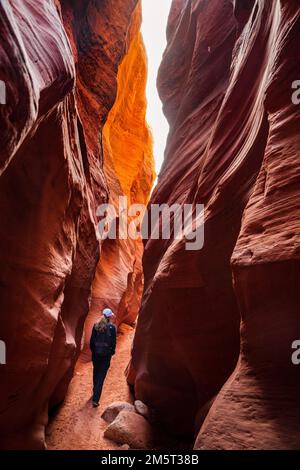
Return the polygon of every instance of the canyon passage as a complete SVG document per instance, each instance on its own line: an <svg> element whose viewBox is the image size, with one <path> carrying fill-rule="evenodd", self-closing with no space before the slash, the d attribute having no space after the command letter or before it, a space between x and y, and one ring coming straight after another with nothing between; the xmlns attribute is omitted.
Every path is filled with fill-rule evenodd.
<svg viewBox="0 0 300 470"><path fill-rule="evenodd" d="M172 0L166 33L167 43L158 74L157 87L170 128L162 166L156 182L152 133L146 121L147 55L141 32L142 4L139 0L7 0L0 2L0 261L0 340L6 354L0 365L0 449L89 449L160 448L170 442L175 449L215 450L300 449L300 366L292 362L293 344L300 340L299 262L300 252L300 106L294 95L300 76L300 8L299 0ZM130 205L145 205L150 215L151 204L190 205L196 214L198 204L204 205L204 243L200 250L186 250L186 239L99 238L99 206L109 204L117 209L119 197L126 197ZM103 308L110 306L115 313L119 333L117 351L106 381L99 410L91 407L92 368L89 341L91 330ZM100 416L114 401L127 406L108 422ZM162 213L155 223L161 229L164 221Z"/></svg>

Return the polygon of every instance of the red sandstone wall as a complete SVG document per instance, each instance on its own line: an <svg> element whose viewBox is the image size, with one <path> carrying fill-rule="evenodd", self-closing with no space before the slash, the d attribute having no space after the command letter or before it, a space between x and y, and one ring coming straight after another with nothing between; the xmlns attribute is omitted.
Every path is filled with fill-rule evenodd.
<svg viewBox="0 0 300 470"><path fill-rule="evenodd" d="M103 170L102 128L116 98L118 67L128 47L128 34L137 0L93 1L14 0L0 2L0 78L7 84L7 104L0 107L1 144L0 157L0 283L1 339L7 344L7 366L1 366L0 419L0 448L44 448L44 428L48 418L48 408L63 400L80 348L84 321L88 311L92 283L99 257L99 243L96 236L96 207L107 199L109 190Z"/></svg>
<svg viewBox="0 0 300 470"><path fill-rule="evenodd" d="M115 103L109 114L103 130L104 171L109 187L109 201L114 207L117 214L119 213L119 197L127 197L128 207L133 204L147 204L155 176L152 139L151 133L146 122L146 100L145 91L147 76L147 62L146 53L140 31L141 21L141 6L135 10L129 33L129 43L127 52L118 70L118 91ZM143 244L141 240L122 239L112 240L103 241L100 261L98 265L95 278L93 283L91 307L85 326L85 348L81 359L90 360L89 340L93 325L100 317L103 308L108 307L112 309L116 315L115 322L118 326L123 322L131 325L135 323L140 306L143 287L142 256L143 252Z"/></svg>
<svg viewBox="0 0 300 470"><path fill-rule="evenodd" d="M217 397L196 440L196 449L299 448L300 373L291 362L291 344L299 332L299 244L300 236L299 108L291 103L292 82L300 78L299 53L300 7L297 1L248 0L232 2L228 0L173 0L168 27L168 44L160 70L158 83L170 129L164 163L157 187L151 198L151 203L205 203L205 244L201 251L187 252L182 242L152 240L146 243L144 258L145 288L128 378L135 387L136 396L158 410L162 421L176 434L193 435L198 432L215 396Z"/></svg>

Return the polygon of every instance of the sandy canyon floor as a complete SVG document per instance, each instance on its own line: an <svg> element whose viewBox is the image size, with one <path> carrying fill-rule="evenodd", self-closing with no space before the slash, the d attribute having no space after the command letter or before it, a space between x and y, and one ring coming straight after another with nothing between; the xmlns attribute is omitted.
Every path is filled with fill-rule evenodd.
<svg viewBox="0 0 300 470"><path fill-rule="evenodd" d="M101 417L102 413L107 406L116 401L123 401L132 402L132 398L124 374L124 372L129 361L131 346L134 334L134 329L122 325L118 339L116 354L113 358L103 389L100 405L97 409L92 408L91 400L92 390L92 363L83 363L79 360L65 401L55 416L50 422L46 434L47 445L49 450L116 450L121 448L118 445L111 441L104 438L103 433L108 424Z"/></svg>

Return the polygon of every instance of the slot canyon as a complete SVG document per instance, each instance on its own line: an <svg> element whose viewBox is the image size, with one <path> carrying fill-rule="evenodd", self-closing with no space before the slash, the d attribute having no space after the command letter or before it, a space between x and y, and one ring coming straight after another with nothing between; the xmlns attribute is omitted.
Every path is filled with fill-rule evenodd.
<svg viewBox="0 0 300 470"><path fill-rule="evenodd" d="M153 136L146 118L147 51L141 34L142 2L138 0L4 0L0 2L0 81L6 85L6 104L0 104L0 304L1 318L0 339L6 347L6 364L0 364L0 449L119 449L117 444L102 436L105 429L100 413L114 401L143 402L153 414L158 449L167 441L178 449L213 450L300 449L300 368L291 361L293 341L300 340L300 104L293 101L294 83L300 80L300 4L298 0L172 0L166 32L167 44L158 73L157 87L170 128L162 166L156 182ZM117 208L119 198L126 196L130 204L150 205L191 205L195 214L198 203L204 205L204 246L197 250L186 250L186 239L100 239L98 206L109 203ZM91 407L92 367L89 343L93 325L104 307L113 309L118 333L117 348L98 411ZM155 223L162 228L163 215Z"/></svg>

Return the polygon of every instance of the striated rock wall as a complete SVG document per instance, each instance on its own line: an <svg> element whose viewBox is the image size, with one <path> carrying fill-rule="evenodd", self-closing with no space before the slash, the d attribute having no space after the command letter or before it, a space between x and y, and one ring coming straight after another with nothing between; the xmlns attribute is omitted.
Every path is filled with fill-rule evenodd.
<svg viewBox="0 0 300 470"><path fill-rule="evenodd" d="M128 36L128 51L120 65L117 78L118 86L117 97L103 130L104 171L110 190L109 201L115 208L116 213L119 214L119 197L127 197L128 208L131 204L147 204L152 186L155 178L152 137L146 122L146 104L145 91L147 75L147 60L144 46L140 31L141 21L141 8L137 7ZM143 287L142 257L143 251L143 245L141 240L123 240L118 237L117 241L108 239L103 242L101 257L93 285L91 309L86 323L84 359L90 359L90 353L88 345L92 327L101 314L103 308L110 307L115 312L117 325L123 322L130 324L134 324L139 310Z"/></svg>
<svg viewBox="0 0 300 470"><path fill-rule="evenodd" d="M300 41L300 2L284 1L280 2L265 2L259 6L257 19L260 29L264 30L268 20L274 24L268 39L274 43L268 58L269 73L262 82L264 93L264 109L268 116L269 132L262 166L243 216L241 229L232 257L233 280L241 314L241 341L239 362L234 372L219 394L197 439L196 448L279 449L299 449L300 443L300 369L291 362L292 343L299 338L300 324L299 306L300 254L300 107L291 101L291 85L300 75L300 52L294 45ZM244 45L248 43L250 34L244 37Z"/></svg>
<svg viewBox="0 0 300 470"><path fill-rule="evenodd" d="M44 448L44 428L48 418L48 409L63 400L80 349L84 322L89 309L91 288L99 258L100 246L96 234L96 208L109 198L109 189L103 169L102 129L116 98L118 68L133 39L131 35L132 23L136 23L135 12L137 0L96 1L42 0L3 0L0 5L0 80L5 81L7 92L7 105L0 105L1 147L0 156L0 282L1 338L7 345L7 365L1 366L0 419L0 448ZM139 173L131 177L139 185ZM139 163L137 172L143 168Z"/></svg>
<svg viewBox="0 0 300 470"><path fill-rule="evenodd" d="M174 433L192 437L197 434L196 449L299 448L299 372L291 361L291 345L299 330L299 299L296 292L299 281L299 175L299 108L291 103L292 82L300 77L299 52L295 45L299 42L300 7L297 1L248 0L244 1L216 0L174 0L169 18L168 43L159 74L158 83L170 129L163 167L151 203L205 203L205 242L202 251L186 251L183 241L147 241L144 254L145 288L128 377L135 388L136 396L158 411L162 420Z"/></svg>

